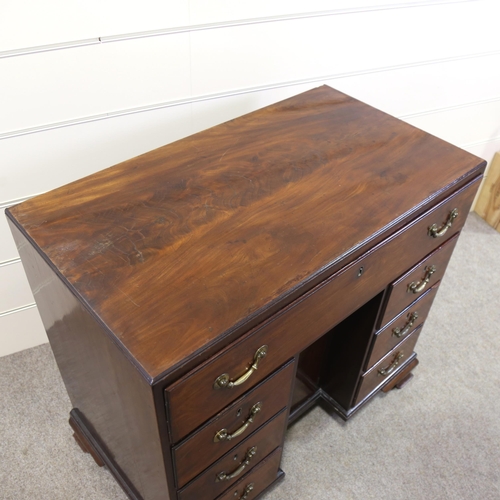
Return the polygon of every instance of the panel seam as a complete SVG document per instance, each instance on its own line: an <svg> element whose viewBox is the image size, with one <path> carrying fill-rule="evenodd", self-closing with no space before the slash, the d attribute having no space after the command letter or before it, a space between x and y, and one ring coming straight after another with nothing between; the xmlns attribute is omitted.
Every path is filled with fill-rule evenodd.
<svg viewBox="0 0 500 500"><path fill-rule="evenodd" d="M36 307L36 303L30 303L30 304L16 308L8 310L9 311L0 312L0 318L6 316L17 313Z"/></svg>
<svg viewBox="0 0 500 500"><path fill-rule="evenodd" d="M391 5L384 4L367 7L360 7L337 9L322 11L290 14L251 18L230 21L209 23L135 32L116 35L101 36L85 39L59 43L42 45L4 51L0 51L0 59L73 48L85 46L159 36L234 27L248 25L323 17L339 15L343 15L412 8L430 7L435 6L477 2L481 0L442 0L438 2L430 0L415 2L408 2Z"/></svg>
<svg viewBox="0 0 500 500"><path fill-rule="evenodd" d="M0 134L0 140L7 139L62 128L124 116L167 108L247 94L313 83L321 83L332 80L400 70L417 67L458 61L500 55L500 50L493 51L420 61L409 63L360 70L300 79L283 81L272 84L242 88L230 91L214 93L162 102L154 104L130 108L78 118L10 131ZM467 102L467 106L476 104ZM433 113L432 110L421 113ZM406 116L417 116L416 114ZM496 98L491 100L499 100Z"/></svg>

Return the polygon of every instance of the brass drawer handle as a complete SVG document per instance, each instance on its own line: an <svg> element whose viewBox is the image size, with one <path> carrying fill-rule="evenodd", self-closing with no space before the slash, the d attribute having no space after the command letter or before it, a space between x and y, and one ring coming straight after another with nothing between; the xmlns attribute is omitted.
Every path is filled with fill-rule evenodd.
<svg viewBox="0 0 500 500"><path fill-rule="evenodd" d="M224 428L218 431L215 435L213 440L214 442L225 441L223 440L229 441L239 436L244 433L251 423L253 423L255 415L260 411L262 407L262 403L258 402L250 408L249 416L242 426L235 431L231 435L228 430Z"/></svg>
<svg viewBox="0 0 500 500"><path fill-rule="evenodd" d="M246 500L251 491L254 489L254 483L251 483L247 485L244 490L241 497L240 496L239 500Z"/></svg>
<svg viewBox="0 0 500 500"><path fill-rule="evenodd" d="M417 282L413 282L408 285L408 292L416 294L422 292L428 284L432 275L436 272L437 268L433 265L425 268L426 273L422 281Z"/></svg>
<svg viewBox="0 0 500 500"><path fill-rule="evenodd" d="M437 224L432 224L428 229L429 233L432 237L437 238L443 236L448 230L452 225L454 220L458 217L459 213L458 209L454 208L450 213L445 223L439 228L438 228Z"/></svg>
<svg viewBox="0 0 500 500"><path fill-rule="evenodd" d="M386 368L380 369L378 371L379 375L386 376L392 373L396 368L399 364L400 360L404 357L404 353L402 352L398 352L395 358L391 364Z"/></svg>
<svg viewBox="0 0 500 500"><path fill-rule="evenodd" d="M254 357L253 362L246 372L234 381L230 380L229 374L225 373L219 376L215 381L213 387L216 389L232 388L242 384L257 370L260 360L266 356L268 349L268 345L263 345L256 351Z"/></svg>
<svg viewBox="0 0 500 500"><path fill-rule="evenodd" d="M400 338L408 333L418 317L418 313L417 311L410 313L408 320L402 329L398 327L393 329L392 332L393 336Z"/></svg>
<svg viewBox="0 0 500 500"><path fill-rule="evenodd" d="M258 448L254 446L247 451L245 458L241 463L232 473L220 472L216 477L216 482L230 480L236 477L241 474L246 467L250 464L251 459L255 456Z"/></svg>

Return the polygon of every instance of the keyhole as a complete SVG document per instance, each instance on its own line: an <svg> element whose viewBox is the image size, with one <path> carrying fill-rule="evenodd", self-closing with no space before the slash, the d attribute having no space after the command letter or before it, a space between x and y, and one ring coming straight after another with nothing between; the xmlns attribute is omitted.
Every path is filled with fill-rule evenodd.
<svg viewBox="0 0 500 500"><path fill-rule="evenodd" d="M241 408L237 410L237 414L235 415L239 418L240 417L242 413L242 409Z"/></svg>
<svg viewBox="0 0 500 500"><path fill-rule="evenodd" d="M364 268L363 266L359 268L357 276L360 277L364 272Z"/></svg>

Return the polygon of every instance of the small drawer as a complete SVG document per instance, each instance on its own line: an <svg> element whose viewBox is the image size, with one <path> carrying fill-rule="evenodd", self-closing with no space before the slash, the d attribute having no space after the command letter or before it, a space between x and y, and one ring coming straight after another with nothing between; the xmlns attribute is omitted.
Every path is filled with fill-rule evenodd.
<svg viewBox="0 0 500 500"><path fill-rule="evenodd" d="M230 451L195 479L178 492L178 500L195 500L215 498L223 492L231 485L238 481L243 474L252 469L263 459L282 444L287 421L287 413L286 409L281 412L268 423Z"/></svg>
<svg viewBox="0 0 500 500"><path fill-rule="evenodd" d="M451 256L458 238L457 234L399 278L389 286L388 295L385 309L378 323L379 326L384 325L391 320L442 278Z"/></svg>
<svg viewBox="0 0 500 500"><path fill-rule="evenodd" d="M278 474L282 451L282 448L278 448L254 468L251 472L246 475L218 498L216 500L253 500L259 495L279 477Z"/></svg>
<svg viewBox="0 0 500 500"><path fill-rule="evenodd" d="M271 332L263 331L261 335L254 335L239 341L233 346L223 351L165 390L165 395L168 402L168 418L172 442L177 443L201 425L267 377L284 363L290 360L297 352L287 353L284 349L280 351L280 339L272 329ZM222 387L218 384L222 377L235 382L234 386Z"/></svg>
<svg viewBox="0 0 500 500"><path fill-rule="evenodd" d="M288 405L295 369L295 362L292 361L232 404L200 429L173 449L174 462L176 470L178 489L183 486L207 467L261 426L277 413Z"/></svg>
<svg viewBox="0 0 500 500"><path fill-rule="evenodd" d="M398 345L372 368L363 375L354 406L360 402L373 391L383 384L389 379L396 375L403 367L412 354L422 328L422 324L403 341Z"/></svg>
<svg viewBox="0 0 500 500"><path fill-rule="evenodd" d="M377 362L414 330L424 322L428 314L440 283L437 283L414 302L393 320L374 335L373 344L371 352L365 365L365 370L367 370Z"/></svg>

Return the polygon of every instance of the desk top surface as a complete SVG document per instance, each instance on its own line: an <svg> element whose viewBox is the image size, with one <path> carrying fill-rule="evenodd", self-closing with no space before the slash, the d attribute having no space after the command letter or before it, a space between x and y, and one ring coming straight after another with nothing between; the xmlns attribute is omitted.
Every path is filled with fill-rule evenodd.
<svg viewBox="0 0 500 500"><path fill-rule="evenodd" d="M272 305L286 302L293 292L370 240L439 195L445 187L474 172L485 162L466 152L333 89L325 85L160 148L24 202L8 211L15 223L121 345L149 380L156 379L255 317L264 317Z"/></svg>

